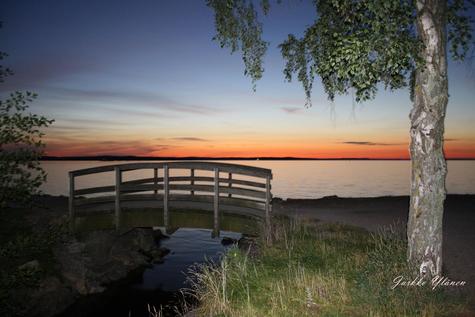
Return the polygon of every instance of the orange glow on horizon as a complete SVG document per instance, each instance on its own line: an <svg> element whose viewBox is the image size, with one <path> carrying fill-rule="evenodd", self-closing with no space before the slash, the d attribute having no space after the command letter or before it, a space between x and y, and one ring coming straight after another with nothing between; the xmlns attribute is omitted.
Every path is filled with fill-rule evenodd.
<svg viewBox="0 0 475 317"><path fill-rule="evenodd" d="M96 144L95 142L88 143L74 142L66 144L50 142L46 149L46 155L63 157L68 156L102 156L106 155L117 156L145 156L168 157L282 157L315 158L327 158L331 159L348 158L391 159L409 159L408 145L401 144L395 145L361 145L334 143L327 143L315 144L311 143L293 144L234 144L202 142L156 147L152 145L136 144L124 142L116 144L112 142L114 146L108 146L103 143ZM445 144L445 151L446 158L463 158L470 159L475 158L475 144L457 142L457 144Z"/></svg>

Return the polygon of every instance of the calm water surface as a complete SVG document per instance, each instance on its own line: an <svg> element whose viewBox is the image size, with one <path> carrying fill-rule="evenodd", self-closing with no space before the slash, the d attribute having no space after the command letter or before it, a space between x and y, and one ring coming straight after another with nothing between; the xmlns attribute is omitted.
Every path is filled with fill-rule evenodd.
<svg viewBox="0 0 475 317"><path fill-rule="evenodd" d="M230 163L249 165L273 169L272 191L274 196L284 198L319 198L331 195L337 195L341 197L369 197L389 195L408 195L410 187L410 161L355 161L348 160L344 161L224 161ZM41 163L48 174L48 182L42 187L45 193L53 195L68 195L68 171L96 166L126 163L125 161L118 162L108 161L46 161ZM448 161L447 189L449 193L458 194L475 194L475 161ZM82 176L77 179L78 188L113 184L113 173L102 173L89 176ZM128 180L137 178L152 177L153 173L150 169L125 173L124 180ZM172 170L171 175L184 175L176 170Z"/></svg>
<svg viewBox="0 0 475 317"><path fill-rule="evenodd" d="M128 279L108 288L104 293L86 296L81 298L64 312L59 317L109 316L120 317L149 317L147 310L147 304L163 309L163 316L176 316L174 306L181 306L183 298L179 290L191 287L187 274L192 265L208 263L218 263L221 257L229 247L221 245L221 237L227 237L238 240L242 235L236 232L222 231L220 237L212 237L212 230L204 229L180 228L167 239L161 241L160 245L169 249L170 253L163 258L163 263L153 265L138 276Z"/></svg>

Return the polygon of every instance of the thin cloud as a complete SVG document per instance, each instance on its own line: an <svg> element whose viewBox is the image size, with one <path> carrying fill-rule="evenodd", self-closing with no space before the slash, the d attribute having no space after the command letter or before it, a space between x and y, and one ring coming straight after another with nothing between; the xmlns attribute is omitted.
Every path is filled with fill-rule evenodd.
<svg viewBox="0 0 475 317"><path fill-rule="evenodd" d="M20 64L10 64L8 58L6 61L7 65L12 68L14 72L14 76L10 76L0 87L0 92L6 92L21 89L30 89L40 85L51 80L55 80L73 75L95 71L100 71L101 67L101 63L86 61L79 59L61 55L56 55L52 56L49 56L37 61L32 62L24 61Z"/></svg>
<svg viewBox="0 0 475 317"><path fill-rule="evenodd" d="M127 111L140 114L145 116L157 114L156 111L160 111L204 115L213 115L221 112L224 110L212 107L200 105L183 103L158 94L145 92L118 90L92 90L63 88L55 88L50 90L58 97L65 98L69 100L86 100L95 102L94 107L110 108L106 105L97 105L97 101L101 101L113 104L116 109L120 108L120 112ZM134 109L128 109L120 106L123 103L135 105ZM138 106L142 110L136 110Z"/></svg>
<svg viewBox="0 0 475 317"><path fill-rule="evenodd" d="M361 146L388 146L403 145L403 143L381 143L366 141L343 141L345 142L340 142L341 144L345 144Z"/></svg>
<svg viewBox="0 0 475 317"><path fill-rule="evenodd" d="M110 125L114 126L119 125L124 125L128 123L124 121L106 120L99 119L81 118L70 118L66 119L62 119L57 121L65 124L72 125L78 124L79 125L84 126L82 125L91 126L89 125L95 126L99 126Z"/></svg>
<svg viewBox="0 0 475 317"><path fill-rule="evenodd" d="M107 155L135 155L140 156L155 155L161 152L179 147L179 146L167 144L148 144L147 142L140 140L119 141L111 140L100 141L82 140L71 140L65 144L65 141L58 140L56 141L48 141L46 151L47 155L73 156L78 155L86 156Z"/></svg>
<svg viewBox="0 0 475 317"><path fill-rule="evenodd" d="M185 141L202 142L206 142L210 140L208 140L203 138L193 137L175 137L170 139L180 141Z"/></svg>
<svg viewBox="0 0 475 317"><path fill-rule="evenodd" d="M175 137L165 138L159 137L161 138L155 138L155 140L160 141L182 141L201 142L207 142L211 140L197 137L192 137L186 136L184 137Z"/></svg>
<svg viewBox="0 0 475 317"><path fill-rule="evenodd" d="M282 110L287 113L290 114L295 114L301 112L303 108L295 107L281 107L281 111Z"/></svg>

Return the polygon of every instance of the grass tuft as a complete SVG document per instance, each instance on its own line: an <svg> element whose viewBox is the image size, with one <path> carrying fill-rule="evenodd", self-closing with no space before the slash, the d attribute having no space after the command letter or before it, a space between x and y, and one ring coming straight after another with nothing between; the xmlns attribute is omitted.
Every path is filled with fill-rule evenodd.
<svg viewBox="0 0 475 317"><path fill-rule="evenodd" d="M283 220L276 224L273 229L275 240L272 246L266 246L265 241L259 241L260 255L255 258L250 258L236 247L230 250L219 265L202 265L192 270L193 292L200 304L198 311L202 316L228 316L232 317L261 316L450 316L464 312L464 302L462 298L446 293L441 289L433 290L429 287L399 287L392 289L394 278L401 275L411 279L413 273L406 261L406 242L400 226L389 227L374 234L353 227L335 224L321 224L317 225L293 220Z"/></svg>

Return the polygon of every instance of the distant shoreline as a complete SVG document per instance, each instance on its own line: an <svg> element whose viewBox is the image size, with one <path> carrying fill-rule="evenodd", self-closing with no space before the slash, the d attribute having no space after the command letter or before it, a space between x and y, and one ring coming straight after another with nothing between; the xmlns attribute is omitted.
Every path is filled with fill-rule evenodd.
<svg viewBox="0 0 475 317"><path fill-rule="evenodd" d="M346 161L350 160L355 161L410 161L410 158L350 158L352 157L344 158L311 158L289 157L166 157L132 156L69 156L65 157L49 156L45 156L40 159L42 161L153 161L176 160L186 161L199 160L210 160L231 161L235 160L252 161L262 160L263 161ZM449 158L446 160L475 160L475 158Z"/></svg>

